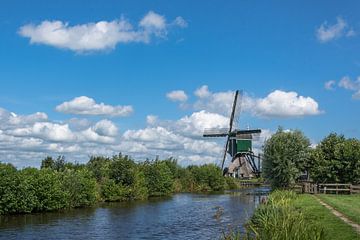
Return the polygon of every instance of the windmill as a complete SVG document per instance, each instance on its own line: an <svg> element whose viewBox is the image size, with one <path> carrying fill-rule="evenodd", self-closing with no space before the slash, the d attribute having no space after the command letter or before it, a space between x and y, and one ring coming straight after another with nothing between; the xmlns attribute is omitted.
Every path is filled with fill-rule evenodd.
<svg viewBox="0 0 360 240"><path fill-rule="evenodd" d="M256 156L252 150L252 141L260 135L261 131L260 129L248 129L246 130L234 129L236 124L239 128L239 121L241 109L242 101L242 91L239 95L239 90L236 90L230 116L229 128L214 128L204 129L203 137L226 137L226 141L222 160L221 167L225 175L243 178L260 177L260 155ZM229 167L224 169L224 165L227 155L228 154L232 157L231 163ZM254 162L257 157L257 164Z"/></svg>

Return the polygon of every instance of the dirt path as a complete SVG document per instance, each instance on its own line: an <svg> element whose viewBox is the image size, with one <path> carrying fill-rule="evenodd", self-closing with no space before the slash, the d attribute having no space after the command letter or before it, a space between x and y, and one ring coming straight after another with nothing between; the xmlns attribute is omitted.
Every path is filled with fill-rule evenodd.
<svg viewBox="0 0 360 240"><path fill-rule="evenodd" d="M331 206L324 202L316 196L314 195L315 197L320 203L322 205L328 209L336 216L342 220L346 223L352 226L359 235L360 233L360 224L355 223L352 221L350 219L340 212L336 210Z"/></svg>

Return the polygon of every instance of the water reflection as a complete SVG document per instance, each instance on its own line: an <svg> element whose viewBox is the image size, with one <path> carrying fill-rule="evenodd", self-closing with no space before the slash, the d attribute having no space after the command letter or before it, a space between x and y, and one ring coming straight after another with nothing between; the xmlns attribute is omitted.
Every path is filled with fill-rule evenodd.
<svg viewBox="0 0 360 240"><path fill-rule="evenodd" d="M224 194L177 194L170 198L152 199L148 201L120 203L101 204L93 208L80 209L58 212L0 217L0 239L216 239L228 225L237 226L243 225L252 214L255 208L260 201L260 197L267 193L268 189L263 188L235 191Z"/></svg>

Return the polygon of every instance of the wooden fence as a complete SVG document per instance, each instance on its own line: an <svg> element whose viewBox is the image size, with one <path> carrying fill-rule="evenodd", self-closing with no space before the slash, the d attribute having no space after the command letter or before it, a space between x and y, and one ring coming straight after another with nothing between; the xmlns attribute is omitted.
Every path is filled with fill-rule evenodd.
<svg viewBox="0 0 360 240"><path fill-rule="evenodd" d="M301 184L303 185L299 185L297 186L301 186L303 194L304 193L308 193L315 194L319 193L328 194L360 194L360 185L344 184L337 183L317 184L309 182L305 182Z"/></svg>

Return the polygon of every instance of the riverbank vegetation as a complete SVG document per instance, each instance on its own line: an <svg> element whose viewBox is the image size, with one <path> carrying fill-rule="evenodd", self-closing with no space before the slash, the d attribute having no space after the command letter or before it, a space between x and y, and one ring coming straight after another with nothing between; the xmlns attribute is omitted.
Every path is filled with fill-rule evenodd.
<svg viewBox="0 0 360 240"><path fill-rule="evenodd" d="M147 161L137 163L129 157L120 154L110 158L99 156L91 157L87 164L76 164L68 162L61 156L56 159L48 157L41 162L41 169L33 168L27 168L19 170L10 164L0 163L0 214L28 213L33 212L50 211L67 208L82 207L90 206L102 201L126 201L146 199L150 197L167 196L177 192L200 192L221 191L225 189L237 188L233 178L223 178L221 169L212 164L197 166L180 167L174 159Z"/></svg>
<svg viewBox="0 0 360 240"><path fill-rule="evenodd" d="M310 240L335 240L339 239L348 240L357 239L358 235L351 226L346 224L340 219L331 213L328 209L321 205L317 199L313 195L303 194L299 195L292 191L284 190L276 190L270 194L267 201L259 206L256 210L246 226L245 233L230 231L223 236L223 239L230 240L238 240L242 239L247 240L254 239L288 240L286 239L299 240L307 239Z"/></svg>
<svg viewBox="0 0 360 240"><path fill-rule="evenodd" d="M287 188L292 186L301 178L309 178L318 183L347 183L360 184L360 140L351 138L347 140L343 135L339 135L332 133L326 137L315 147L311 147L309 139L300 131L285 131L280 127L277 132L269 139L265 143L263 148L264 152L263 167L263 176L270 182L273 189L280 188Z"/></svg>

